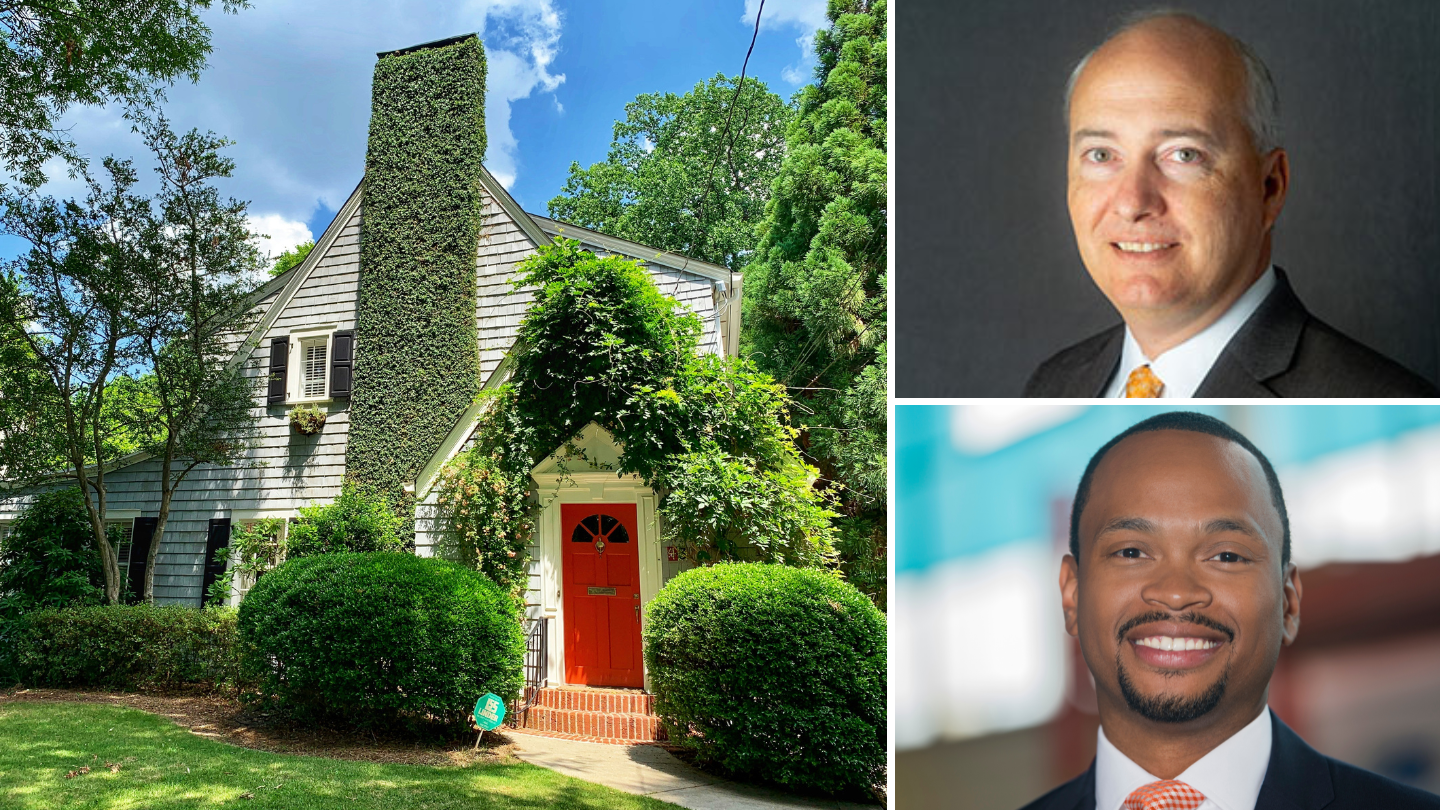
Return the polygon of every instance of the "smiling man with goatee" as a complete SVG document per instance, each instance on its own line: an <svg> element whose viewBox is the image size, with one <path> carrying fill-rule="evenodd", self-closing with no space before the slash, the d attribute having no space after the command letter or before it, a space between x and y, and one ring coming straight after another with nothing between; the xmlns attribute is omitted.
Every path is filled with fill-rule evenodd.
<svg viewBox="0 0 1440 810"><path fill-rule="evenodd" d="M1070 551L1061 565L1060 584L1066 631L1075 636L1094 679L1100 719L1096 758L1087 772L1027 806L1031 810L1343 810L1351 808L1440 808L1440 798L1318 754L1267 708L1268 687L1281 647L1294 641L1301 625L1301 579L1290 557L1289 522L1279 481L1268 459L1240 433L1213 417L1180 412L1154 416L1121 433L1093 455L1077 489L1071 518Z"/></svg>
<svg viewBox="0 0 1440 810"><path fill-rule="evenodd" d="M1067 201L1077 247L1091 278L1125 322L1058 353L1040 366L1025 389L1026 397L1432 397L1440 392L1429 382L1313 317L1302 305L1283 270L1271 264L1272 236L1290 186L1289 158L1281 143L1277 94L1270 73L1256 53L1240 41L1188 14L1161 12L1138 15L1082 60L1065 91L1068 126Z"/></svg>

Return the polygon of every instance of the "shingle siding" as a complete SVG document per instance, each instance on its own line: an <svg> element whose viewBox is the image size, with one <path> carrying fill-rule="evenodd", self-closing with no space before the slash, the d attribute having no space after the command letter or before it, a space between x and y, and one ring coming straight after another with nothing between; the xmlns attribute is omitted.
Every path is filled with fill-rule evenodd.
<svg viewBox="0 0 1440 810"><path fill-rule="evenodd" d="M255 381L255 409L259 416L258 439L240 466L224 468L201 466L192 471L175 494L155 570L156 597L158 602L199 605L208 520L254 510L293 512L312 502L328 502L339 494L344 475L349 400L329 402L326 425L317 436L296 435L288 425L288 405L267 405L263 383L268 374L270 339L300 329L329 324L338 329L354 329L358 285L361 208L357 206L332 241L316 259L308 275L294 291L242 364L245 374ZM494 197L486 199L486 219L477 253L476 311L482 374L489 377L512 345L533 291L511 289L517 263L534 253L536 245ZM711 280L703 276L647 263L660 289L695 311L705 323L701 351L721 352ZM150 517L159 513L159 460L149 459L106 475L111 510L135 509ZM433 490L416 510L416 553L433 555L440 534ZM525 595L526 604L539 606L539 547L531 547L530 586ZM13 520L29 498L0 501L0 521ZM257 323L284 294L278 290L259 303L251 312ZM237 331L229 344L237 349L246 334ZM366 351L361 332L354 347L357 354ZM598 245L586 244L587 248L606 254Z"/></svg>

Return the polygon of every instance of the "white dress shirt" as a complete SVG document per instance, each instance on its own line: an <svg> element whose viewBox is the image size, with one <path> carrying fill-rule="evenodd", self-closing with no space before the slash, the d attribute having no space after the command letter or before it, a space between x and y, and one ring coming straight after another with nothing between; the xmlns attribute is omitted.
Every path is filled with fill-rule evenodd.
<svg viewBox="0 0 1440 810"><path fill-rule="evenodd" d="M1276 275L1272 264L1221 317L1197 334L1153 359L1146 357L1127 324L1120 365L1106 392L1105 397L1124 397L1127 380L1134 369L1147 364L1164 385L1160 397L1165 398L1191 398L1225 347L1251 316L1275 286Z"/></svg>
<svg viewBox="0 0 1440 810"><path fill-rule="evenodd" d="M1206 797L1198 810L1251 810L1255 807L1268 766L1272 744L1271 713L1267 706L1253 721L1194 763L1175 779L1194 788ZM1131 792L1147 784L1160 780L1133 762L1107 739L1103 727L1099 730L1095 768L1096 810L1119 810Z"/></svg>

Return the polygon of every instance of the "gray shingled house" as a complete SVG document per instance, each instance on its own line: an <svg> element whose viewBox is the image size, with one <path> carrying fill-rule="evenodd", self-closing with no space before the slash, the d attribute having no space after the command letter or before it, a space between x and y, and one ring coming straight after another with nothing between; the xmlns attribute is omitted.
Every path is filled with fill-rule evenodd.
<svg viewBox="0 0 1440 810"><path fill-rule="evenodd" d="M225 568L209 563L237 525L264 518L295 518L300 507L335 499L345 473L353 363L366 349L364 333L356 330L357 291L366 270L361 264L360 233L366 202L363 179L302 263L264 285L251 299L258 322L247 334L236 334L236 358L254 379L261 438L243 467L196 467L177 492L156 564L154 583L157 603L199 606L206 588ZM599 466L588 472L572 468L563 483L552 456L531 472L545 505L534 544L526 599L529 618L548 618L548 682L640 687L643 679L640 651L641 606L685 564L659 542L655 494L637 478L601 469L618 458L618 450L603 429L591 424L578 443ZM560 234L596 253L641 259L661 291L683 303L705 321L700 350L733 356L738 349L740 277L728 269L526 213L488 171L480 171L485 220L475 255L477 347L486 388L503 383L508 371L507 357L531 294L509 287L517 263ZM123 575L140 582L159 507L159 461L138 453L121 461L105 477L108 499L107 521L119 525L128 541L120 550ZM454 427L413 482L416 504L416 554L431 556L439 539L432 488L443 464L466 445L480 415L478 405L450 416ZM292 429L287 412L301 403L325 410L328 420L317 435L302 435ZM29 501L24 495L0 501L0 533ZM606 665L592 664L575 644L582 637L585 650L609 649ZM610 578L594 579L599 547ZM231 602L242 599L246 583L236 583Z"/></svg>

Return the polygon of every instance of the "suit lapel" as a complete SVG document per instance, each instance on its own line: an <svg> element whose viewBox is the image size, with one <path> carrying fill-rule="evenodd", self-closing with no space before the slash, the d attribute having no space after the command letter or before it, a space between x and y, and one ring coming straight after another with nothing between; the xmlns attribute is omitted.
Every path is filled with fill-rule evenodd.
<svg viewBox="0 0 1440 810"><path fill-rule="evenodd" d="M1256 805L1256 810L1319 810L1334 801L1335 796L1328 766L1324 758L1283 723L1272 711L1272 749L1266 773Z"/></svg>
<svg viewBox="0 0 1440 810"><path fill-rule="evenodd" d="M1103 398L1108 385L1118 369L1123 347L1124 323L1102 333L1103 339L1094 354L1086 361L1077 367L1076 371L1062 396L1075 397Z"/></svg>
<svg viewBox="0 0 1440 810"><path fill-rule="evenodd" d="M1195 397L1274 397L1278 395L1265 382L1290 370L1304 328L1310 317L1291 287L1283 271L1276 267L1276 284L1269 294L1225 348L1195 393Z"/></svg>
<svg viewBox="0 0 1440 810"><path fill-rule="evenodd" d="M1095 788L1095 762L1093 758L1090 767L1081 777L1077 792L1077 800L1072 806L1072 810L1095 810L1096 805Z"/></svg>

